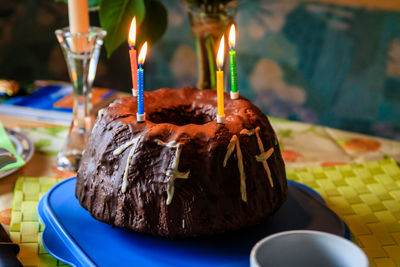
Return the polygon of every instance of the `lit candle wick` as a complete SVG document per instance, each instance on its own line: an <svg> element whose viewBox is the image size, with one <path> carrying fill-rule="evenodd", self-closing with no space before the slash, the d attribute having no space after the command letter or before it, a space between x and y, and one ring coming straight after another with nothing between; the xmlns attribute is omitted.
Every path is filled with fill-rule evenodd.
<svg viewBox="0 0 400 267"><path fill-rule="evenodd" d="M135 49L136 41L136 17L133 17L130 28L128 40L129 45L130 49Z"/></svg>
<svg viewBox="0 0 400 267"><path fill-rule="evenodd" d="M236 37L235 30L235 26L233 23L230 29L229 40L229 46L230 50L234 50L235 48L235 43Z"/></svg>

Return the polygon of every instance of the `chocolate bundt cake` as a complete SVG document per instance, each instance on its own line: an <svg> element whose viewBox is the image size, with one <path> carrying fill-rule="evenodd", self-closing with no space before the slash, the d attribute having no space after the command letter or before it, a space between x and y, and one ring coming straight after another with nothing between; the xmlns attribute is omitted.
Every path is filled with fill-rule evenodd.
<svg viewBox="0 0 400 267"><path fill-rule="evenodd" d="M236 230L262 222L277 210L286 200L287 186L284 165L280 152L277 138L266 116L254 104L242 97L233 101L227 93L224 98L226 119L224 124L216 123L217 103L216 90L199 90L194 88L170 89L166 88L144 93L145 108L147 120L143 122L136 121L137 101L133 96L118 99L100 112L85 150L77 176L76 187L76 195L82 205L96 219L121 228L163 236L173 237L178 236L190 237L201 236Z"/></svg>

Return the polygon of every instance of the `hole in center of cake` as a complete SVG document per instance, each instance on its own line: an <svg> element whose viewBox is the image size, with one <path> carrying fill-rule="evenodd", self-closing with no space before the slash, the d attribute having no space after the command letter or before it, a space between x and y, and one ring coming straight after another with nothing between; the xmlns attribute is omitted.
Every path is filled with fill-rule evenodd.
<svg viewBox="0 0 400 267"><path fill-rule="evenodd" d="M186 106L180 105L182 106L177 106L173 108L164 108L158 111L152 112L149 116L148 120L154 123L168 123L183 126L181 125L194 124L201 125L209 122L215 120L215 116L212 111L204 107L202 109L198 108L194 108L191 106Z"/></svg>

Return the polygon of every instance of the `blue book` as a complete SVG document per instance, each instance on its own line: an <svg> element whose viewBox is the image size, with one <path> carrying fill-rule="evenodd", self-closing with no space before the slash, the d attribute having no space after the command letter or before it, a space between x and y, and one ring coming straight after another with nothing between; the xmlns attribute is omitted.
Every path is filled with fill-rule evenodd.
<svg viewBox="0 0 400 267"><path fill-rule="evenodd" d="M66 125L70 124L72 118L73 98L73 90L71 85L50 85L39 88L31 94L26 96L14 97L2 102L0 106L0 114L20 117L26 119L30 119L49 122ZM92 89L92 101L94 109L92 110L96 111L107 104L115 98L116 91L108 89Z"/></svg>

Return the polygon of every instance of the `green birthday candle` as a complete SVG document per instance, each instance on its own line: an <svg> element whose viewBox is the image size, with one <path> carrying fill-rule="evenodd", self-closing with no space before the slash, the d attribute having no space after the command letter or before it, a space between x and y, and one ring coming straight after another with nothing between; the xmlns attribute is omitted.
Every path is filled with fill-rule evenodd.
<svg viewBox="0 0 400 267"><path fill-rule="evenodd" d="M238 99L239 95L239 93L237 87L237 78L236 61L235 40L235 25L232 25L230 30L229 39L229 44L230 52L229 50L230 64L231 85L231 89L230 96L231 94L231 99Z"/></svg>

